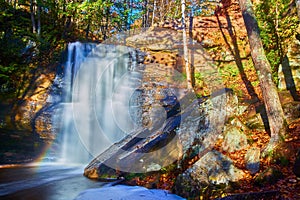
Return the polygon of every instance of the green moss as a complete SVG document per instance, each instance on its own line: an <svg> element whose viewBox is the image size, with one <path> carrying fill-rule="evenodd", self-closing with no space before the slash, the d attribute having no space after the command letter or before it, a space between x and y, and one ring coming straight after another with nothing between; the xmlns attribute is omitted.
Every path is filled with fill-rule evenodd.
<svg viewBox="0 0 300 200"><path fill-rule="evenodd" d="M139 178L143 179L147 177L147 173L126 173L125 175L124 173L124 178L127 180L131 180L135 178Z"/></svg>
<svg viewBox="0 0 300 200"><path fill-rule="evenodd" d="M290 163L289 159L285 156L280 156L277 160L278 163L282 166L288 166Z"/></svg>

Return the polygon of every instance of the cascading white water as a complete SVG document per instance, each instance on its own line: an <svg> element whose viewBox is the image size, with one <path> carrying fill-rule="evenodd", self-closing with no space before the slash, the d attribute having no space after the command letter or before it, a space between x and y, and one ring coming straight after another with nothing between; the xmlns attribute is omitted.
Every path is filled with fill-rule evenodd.
<svg viewBox="0 0 300 200"><path fill-rule="evenodd" d="M115 142L121 139L138 125L139 116L135 115L135 119L131 116L129 105L132 100L133 94L140 83L141 75L134 66L137 64L135 52L133 49L124 46L104 45L84 44L77 42L69 44L68 51L68 59L65 66L64 81L64 100L61 104L63 112L59 119L55 119L55 121L61 120L60 133L62 136L62 150L61 161L65 163L86 163L93 157L98 155Z"/></svg>

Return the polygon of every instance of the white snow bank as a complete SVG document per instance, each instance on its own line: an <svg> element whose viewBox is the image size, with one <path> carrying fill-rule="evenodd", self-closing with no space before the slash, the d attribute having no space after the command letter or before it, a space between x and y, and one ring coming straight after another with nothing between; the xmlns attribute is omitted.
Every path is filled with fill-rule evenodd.
<svg viewBox="0 0 300 200"><path fill-rule="evenodd" d="M112 186L99 188L89 189L82 192L74 199L77 200L130 200L183 200L185 199L176 195L172 194L165 190L153 189L148 189L143 187L137 186L115 185L117 186Z"/></svg>

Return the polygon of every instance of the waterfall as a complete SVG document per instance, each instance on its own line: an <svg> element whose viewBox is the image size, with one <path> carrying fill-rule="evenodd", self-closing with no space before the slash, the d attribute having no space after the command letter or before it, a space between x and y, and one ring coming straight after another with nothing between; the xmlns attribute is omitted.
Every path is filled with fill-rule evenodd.
<svg viewBox="0 0 300 200"><path fill-rule="evenodd" d="M121 139L138 126L141 118L136 110L132 112L132 107L130 102L134 102L133 98L137 98L136 91L141 81L141 74L137 66L137 54L135 50L131 48L122 46L86 44L75 42L68 45L68 58L64 68L63 95L60 105L61 114L54 116L54 121L61 125L58 130L61 138L61 162L68 163L86 163L92 158L97 156L111 145Z"/></svg>

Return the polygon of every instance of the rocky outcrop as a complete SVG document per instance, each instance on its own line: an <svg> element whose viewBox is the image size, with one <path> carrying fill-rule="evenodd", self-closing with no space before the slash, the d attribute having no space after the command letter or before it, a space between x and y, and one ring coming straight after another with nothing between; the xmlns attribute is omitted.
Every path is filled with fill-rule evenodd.
<svg viewBox="0 0 300 200"><path fill-rule="evenodd" d="M32 128L32 122L35 117L36 113L38 113L46 104L50 89L55 76L55 73L51 73L46 75L47 74L40 74L29 88L29 90L26 95L21 101L19 105L14 109L16 109L14 119L15 123L16 121L17 128L22 129L27 129L31 130Z"/></svg>
<svg viewBox="0 0 300 200"><path fill-rule="evenodd" d="M192 24L192 29L188 29L188 35L194 40L200 43L207 51L213 60L217 61L234 62L235 58L234 51L232 47L236 48L237 47L239 51L242 58L248 57L250 54L250 48L248 43L247 34L243 19L242 14L240 10L238 1L221 1L215 11L214 15L210 16L204 16L194 17L191 25L190 19L186 19L186 27L191 27ZM181 30L182 25L180 20L174 20L170 21L164 21L157 26L175 30ZM239 44L234 47L234 43Z"/></svg>
<svg viewBox="0 0 300 200"><path fill-rule="evenodd" d="M179 108L175 105L168 113L174 113L167 118L165 122L161 123L161 127L156 127L152 130L147 128L135 132L114 145L99 156L86 167L85 171L85 175L89 177L95 177L95 171L98 175L97 178L116 177L117 170L120 176L123 172L138 173L144 173L153 171L157 171L173 163L182 163L203 152L212 147L221 131L223 122L228 116L226 112L222 115L219 109L213 106L223 102L224 107L228 106L224 100L232 95L228 92L199 104L197 99L190 103L188 95L184 98L180 100L180 112L175 113L173 109Z"/></svg>

